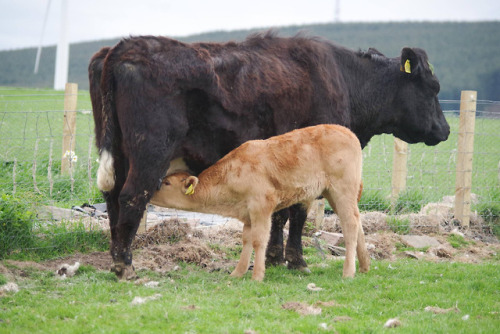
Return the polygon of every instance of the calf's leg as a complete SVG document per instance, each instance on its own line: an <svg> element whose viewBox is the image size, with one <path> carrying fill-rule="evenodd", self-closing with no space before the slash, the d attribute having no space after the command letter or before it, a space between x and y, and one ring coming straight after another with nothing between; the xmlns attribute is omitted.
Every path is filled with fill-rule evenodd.
<svg viewBox="0 0 500 334"><path fill-rule="evenodd" d="M345 243L346 253L343 271L343 277L347 277L351 278L354 277L356 269L355 262L355 258L360 227L360 220L359 211L357 205L357 193L354 197L349 190L345 190L335 191L331 190L329 191L325 191L324 195L339 217L341 222L342 230Z"/></svg>
<svg viewBox="0 0 500 334"><path fill-rule="evenodd" d="M369 271L370 267L370 257L366 247L365 238L363 228L361 224L359 224L358 235L357 244L357 248L356 248L359 265L360 272L365 273Z"/></svg>
<svg viewBox="0 0 500 334"><path fill-rule="evenodd" d="M238 263L234 270L230 276L235 277L241 277L247 272L249 265L252 252L252 243L251 228L250 224L246 223L243 225L242 240L243 248Z"/></svg>
<svg viewBox="0 0 500 334"><path fill-rule="evenodd" d="M252 241L252 245L255 252L254 267L252 276L252 280L261 281L264 279L265 271L265 259L266 249L268 242L269 238L269 234L271 226L271 213L267 218L263 217L260 219L252 220L252 228L251 233Z"/></svg>

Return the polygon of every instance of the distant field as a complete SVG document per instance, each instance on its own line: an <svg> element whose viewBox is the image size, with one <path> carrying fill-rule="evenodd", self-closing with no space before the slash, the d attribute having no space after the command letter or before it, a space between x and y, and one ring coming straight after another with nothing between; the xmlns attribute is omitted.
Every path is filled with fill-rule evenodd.
<svg viewBox="0 0 500 334"><path fill-rule="evenodd" d="M42 196L49 193L50 183L60 181L62 188L71 186L58 173L62 151L61 147L63 123L63 93L51 90L0 88L0 167L2 171L0 182L3 191L12 192L15 178L17 191L33 191L33 174ZM458 118L455 112L445 112L452 130L449 140L434 147L428 147L423 144L409 145L409 153L407 187L408 191L420 193L424 202L440 200L444 195L453 195L455 190L455 168L457 145ZM82 182L74 181L77 188L67 201L81 203L83 199L92 201L98 193L94 184L97 154L93 140L94 128L88 91L80 91L78 97L77 131L75 152L78 157L75 178L83 178ZM491 191L498 187L498 166L500 155L500 120L478 117L476 121L475 153L473 163L473 182L472 191L488 201ZM367 196L376 193L385 198L390 196L393 147L393 137L389 135L375 136L364 150L364 183ZM36 173L32 172L34 162L36 166ZM53 174L50 182L48 169ZM88 198L78 198L84 195Z"/></svg>

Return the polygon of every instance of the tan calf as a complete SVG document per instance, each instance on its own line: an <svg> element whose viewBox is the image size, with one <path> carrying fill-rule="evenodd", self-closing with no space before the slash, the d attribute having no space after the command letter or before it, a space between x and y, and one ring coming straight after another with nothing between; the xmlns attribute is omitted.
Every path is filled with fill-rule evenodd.
<svg viewBox="0 0 500 334"><path fill-rule="evenodd" d="M362 156L360 143L356 136L347 128L336 125L319 125L296 130L264 140L253 140L243 144L229 153L215 164L201 173L198 178L181 171L165 177L160 190L151 198L151 204L184 210L217 214L236 218L243 222L243 247L239 262L231 275L241 277L247 272L253 247L255 251L254 268L252 279L260 281L264 278L265 266L265 252L270 233L272 213L300 202L307 209L318 196L323 195L340 218L346 246L346 258L343 270L343 277L355 277L355 255L357 250L361 273L369 270L370 260L367 252L357 204L361 190Z"/></svg>

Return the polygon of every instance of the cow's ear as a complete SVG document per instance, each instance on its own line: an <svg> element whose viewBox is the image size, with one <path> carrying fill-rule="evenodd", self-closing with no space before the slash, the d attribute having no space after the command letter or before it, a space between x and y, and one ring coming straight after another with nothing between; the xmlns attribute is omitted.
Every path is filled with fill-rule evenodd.
<svg viewBox="0 0 500 334"><path fill-rule="evenodd" d="M195 191L195 189L199 181L197 177L193 176L189 176L184 182L184 191L186 195L193 195Z"/></svg>
<svg viewBox="0 0 500 334"><path fill-rule="evenodd" d="M420 60L418 56L413 49L409 48L403 48L401 55L401 59L400 70L405 73L409 74L413 76L416 76L420 74L422 70L422 65Z"/></svg>

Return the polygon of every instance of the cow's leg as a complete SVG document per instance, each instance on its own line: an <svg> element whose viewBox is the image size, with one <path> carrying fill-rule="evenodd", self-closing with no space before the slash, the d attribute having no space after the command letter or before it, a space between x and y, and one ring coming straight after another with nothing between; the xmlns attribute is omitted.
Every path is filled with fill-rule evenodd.
<svg viewBox="0 0 500 334"><path fill-rule="evenodd" d="M102 192L105 199L111 234L111 245L116 244L117 232L117 227L119 215L119 196L125 182L126 176L128 172L128 162L123 156L119 155L115 155L114 161L115 179L115 184L113 189L108 192ZM115 271L114 264L110 270ZM112 258L113 256L113 252L111 252Z"/></svg>
<svg viewBox="0 0 500 334"><path fill-rule="evenodd" d="M303 258L303 252L301 239L302 233L303 228L307 217L307 208L300 204L298 204L289 208L290 210L290 216L289 233L288 240L286 245L285 254L285 259L288 263L288 269L297 269L306 272L310 273L310 271L307 267L307 265Z"/></svg>
<svg viewBox="0 0 500 334"><path fill-rule="evenodd" d="M243 248L240 257L239 261L233 272L232 272L230 276L235 277L242 277L248 270L249 265L252 252L251 231L251 224L245 223L243 228L242 237L242 242Z"/></svg>
<svg viewBox="0 0 500 334"><path fill-rule="evenodd" d="M147 205L150 199L155 191L158 184L158 180L162 177L165 171L167 163L163 161L139 160L148 163L147 167L143 166L144 163L138 163L135 158L131 158L129 172L125 183L119 195L119 210L118 221L115 230L115 237L112 243L111 250L114 264L112 269L120 279L132 279L136 277L134 269L132 265L132 243L137 231Z"/></svg>
<svg viewBox="0 0 500 334"><path fill-rule="evenodd" d="M266 265L280 265L285 263L284 257L283 255L284 251L283 244L283 229L289 217L289 212L288 208L276 212L273 214L272 219L271 232L269 241L266 252Z"/></svg>
<svg viewBox="0 0 500 334"><path fill-rule="evenodd" d="M140 73L143 69L129 64L120 69L127 80L119 80L115 88L115 105L119 127L119 146L126 154L128 161L128 171L125 181L118 198L119 207L118 220L115 227L115 237L111 245L111 252L113 260L113 268L119 278L126 279L136 277L132 264L132 257L131 246L148 202L156 190L160 179L164 177L170 161L182 138L184 138L188 130L188 125L185 109L185 101L182 95L159 94L159 90L154 81L143 81Z"/></svg>

